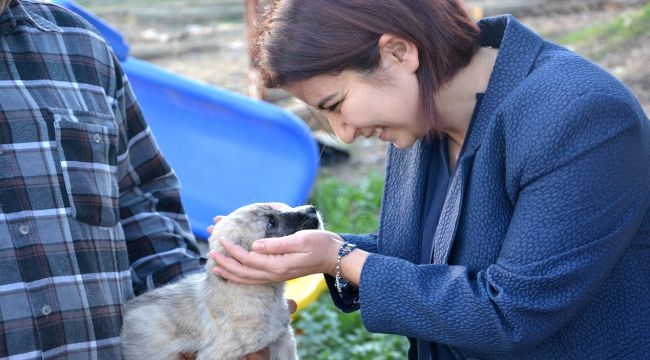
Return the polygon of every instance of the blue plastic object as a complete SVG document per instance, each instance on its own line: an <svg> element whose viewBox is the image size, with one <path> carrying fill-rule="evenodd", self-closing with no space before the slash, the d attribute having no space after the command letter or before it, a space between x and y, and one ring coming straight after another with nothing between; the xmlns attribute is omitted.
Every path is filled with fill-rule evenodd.
<svg viewBox="0 0 650 360"><path fill-rule="evenodd" d="M300 118L277 106L183 77L141 60L128 56L120 61L132 85L143 111L163 153L178 175L182 186L182 199L196 237L208 239L207 226L212 225L214 215L223 215L247 203L278 201L294 206L302 204L307 200L318 171L318 146L308 127ZM72 1L54 0L59 4L81 14L96 27L114 48L124 43L119 32ZM128 45L124 53L128 55Z"/></svg>

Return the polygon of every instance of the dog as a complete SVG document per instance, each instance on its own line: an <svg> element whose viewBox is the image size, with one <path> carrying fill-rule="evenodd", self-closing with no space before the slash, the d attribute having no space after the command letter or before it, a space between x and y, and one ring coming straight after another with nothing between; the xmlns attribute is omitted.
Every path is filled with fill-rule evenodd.
<svg viewBox="0 0 650 360"><path fill-rule="evenodd" d="M196 359L235 360L269 346L271 359L280 360L298 359L295 340L290 323L290 314L284 294L284 283L275 283L267 285L245 285L229 281L212 273L214 262L211 258L206 264L206 273L191 275L179 281L148 292L126 302L121 337L122 359L177 360L181 354L196 354ZM305 229L322 229L323 225L319 212L311 205L292 208L275 204L252 204L237 209L217 222L208 241L210 249L226 253L219 242L219 238L226 238L249 250L255 239L286 236Z"/></svg>

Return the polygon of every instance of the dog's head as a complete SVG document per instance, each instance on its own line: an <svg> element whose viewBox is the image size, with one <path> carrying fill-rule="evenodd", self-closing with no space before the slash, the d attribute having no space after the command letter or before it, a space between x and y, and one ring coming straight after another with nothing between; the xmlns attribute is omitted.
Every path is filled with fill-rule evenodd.
<svg viewBox="0 0 650 360"><path fill-rule="evenodd" d="M323 228L322 220L318 211L311 205L300 206L293 208L283 204L260 203L244 206L234 211L217 222L210 238L210 249L224 252L218 240L224 238L236 243L249 251L254 240L264 238L288 236L300 230Z"/></svg>

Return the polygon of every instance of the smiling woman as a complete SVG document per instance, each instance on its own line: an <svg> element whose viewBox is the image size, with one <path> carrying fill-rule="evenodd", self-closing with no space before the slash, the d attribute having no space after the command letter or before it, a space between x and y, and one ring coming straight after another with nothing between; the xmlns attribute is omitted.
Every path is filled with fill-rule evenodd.
<svg viewBox="0 0 650 360"><path fill-rule="evenodd" d="M348 4L344 7L329 6L327 2L308 4L291 4L280 0L274 3L268 12L279 15L259 28L258 40L264 42L264 46L257 49L255 62L266 87L280 87L325 74L336 74L349 68L364 75L372 75L375 79L380 75L375 73L382 63L380 36L385 33L415 45L420 53L420 62L414 72L418 79L423 118L430 122L427 127L440 132L441 128L436 119L436 105L432 101L434 92L456 72L469 63L478 48L478 27L466 15L462 4L457 1L413 3L408 5L398 2L373 3L369 12L365 3ZM415 31L409 24L427 23L437 31ZM320 28L312 24L326 23L332 26ZM364 13L363 21L356 16L360 12ZM444 32L440 31L444 25L451 25ZM272 36L272 33L282 33L282 36ZM355 36L349 37L350 32L354 32ZM400 44L390 42L390 46ZM302 59L298 63L293 59Z"/></svg>
<svg viewBox="0 0 650 360"><path fill-rule="evenodd" d="M232 281L254 284L323 272L334 303L344 311L360 310L364 325L369 331L405 335L410 341L409 359L559 359L625 357L638 358L650 352L650 339L628 335L650 332L650 284L638 280L650 278L650 251L646 251L650 232L650 124L638 101L620 81L574 52L548 41L509 14L472 21L458 0L371 0L352 2L312 0L278 0L266 15L258 36L257 68L268 86L279 86L322 113L344 143L379 133L379 137L388 143L385 185L377 231L366 235L317 230L274 239L258 239L250 252L231 244L223 244L236 261L221 262L214 271ZM352 286L336 288L341 281Z"/></svg>

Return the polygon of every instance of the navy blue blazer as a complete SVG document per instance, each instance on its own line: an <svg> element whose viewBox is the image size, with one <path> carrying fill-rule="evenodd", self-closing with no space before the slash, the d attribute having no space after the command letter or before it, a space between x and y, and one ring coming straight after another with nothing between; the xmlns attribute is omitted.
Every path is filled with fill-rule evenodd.
<svg viewBox="0 0 650 360"><path fill-rule="evenodd" d="M466 138L433 241L433 249L421 249L425 186L430 156L435 147L422 140L406 150L389 146L386 171L386 181L378 233L363 235L343 234L344 238L371 252L361 272L360 288L347 290L341 297L331 285L333 301L346 312L360 309L364 325L369 331L396 334L437 344L460 358L503 359L637 359L650 357L650 122L630 91L604 70L564 48L546 41L509 15L481 20L483 44L501 49L483 101ZM419 264L422 252L433 252L430 264ZM411 349L410 358L417 359L417 349Z"/></svg>

